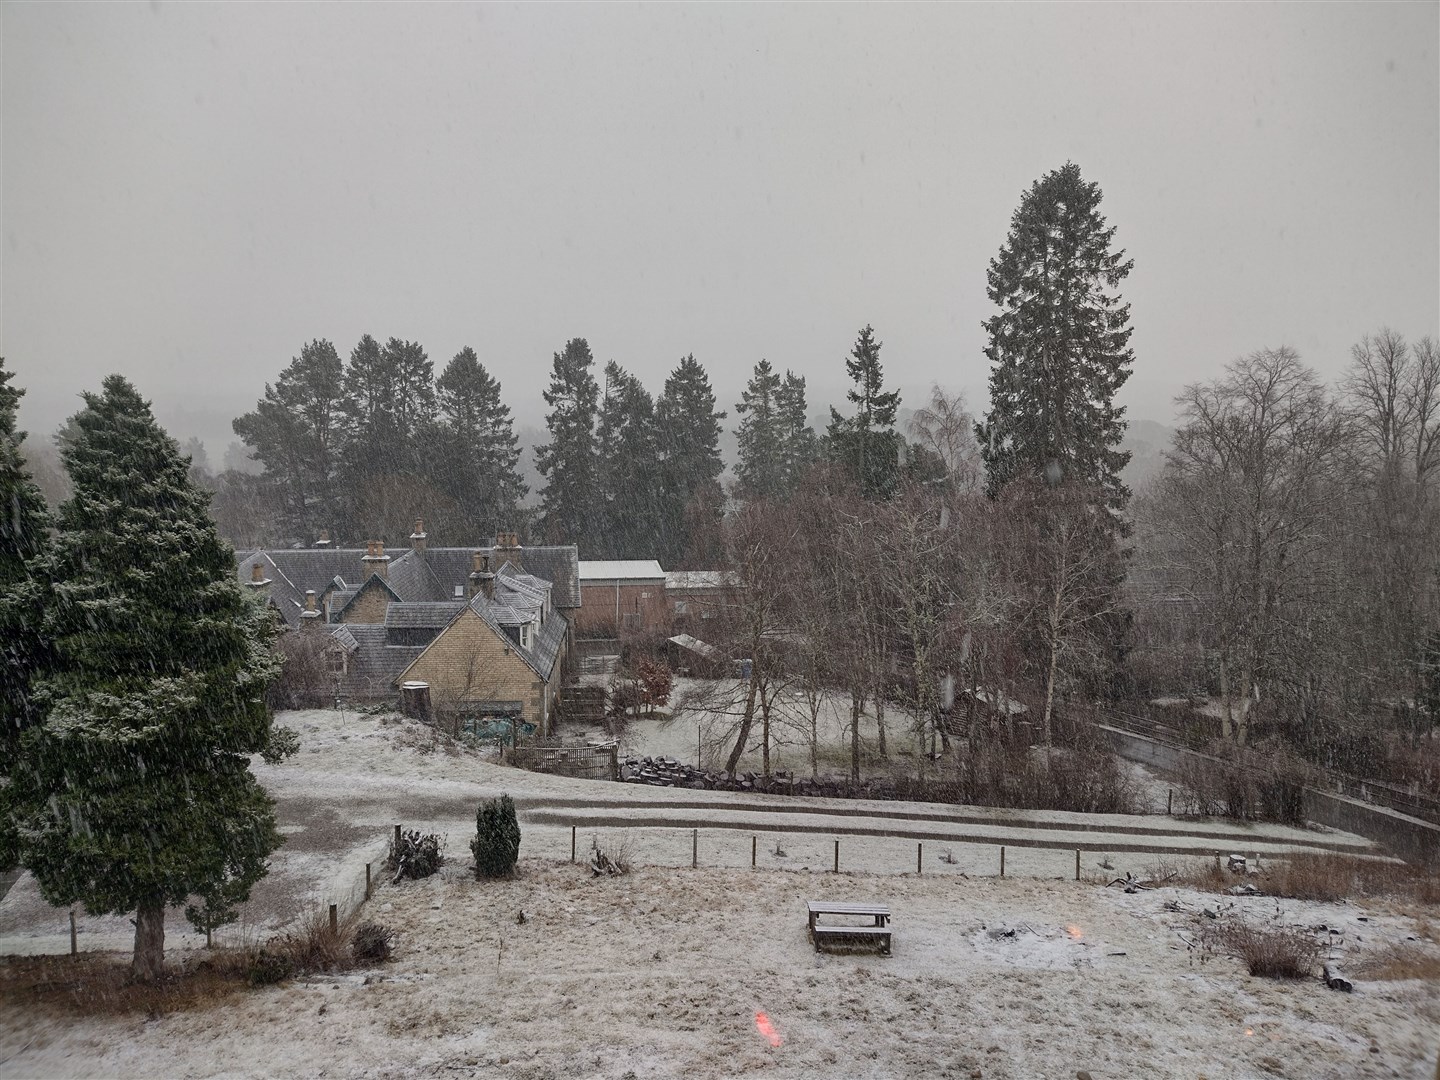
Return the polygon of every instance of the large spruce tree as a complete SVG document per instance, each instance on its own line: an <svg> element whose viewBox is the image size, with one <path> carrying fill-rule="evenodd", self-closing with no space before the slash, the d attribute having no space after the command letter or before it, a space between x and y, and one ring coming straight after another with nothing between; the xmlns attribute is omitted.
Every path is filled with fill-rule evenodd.
<svg viewBox="0 0 1440 1080"><path fill-rule="evenodd" d="M529 491L519 472L519 450L509 407L501 401L501 385L486 369L468 345L454 356L436 382L440 414L436 440L438 452L431 470L436 487L453 500L460 510L461 523L472 536L509 527L516 519L518 503Z"/></svg>
<svg viewBox="0 0 1440 1080"><path fill-rule="evenodd" d="M283 527L292 539L308 542L323 528L334 529L340 525L343 500L341 485L346 450L343 407L346 397L342 362L332 342L316 339L305 345L272 385L268 384L255 410L232 421L234 431L265 466L266 484L284 509Z"/></svg>
<svg viewBox="0 0 1440 1080"><path fill-rule="evenodd" d="M613 360L606 364L604 394L600 405L596 441L599 454L598 483L600 528L595 550L598 557L620 559L654 557L660 514L660 475L653 400L639 380Z"/></svg>
<svg viewBox="0 0 1440 1080"><path fill-rule="evenodd" d="M847 391L847 398L855 407L854 416L845 417L832 407L827 439L831 459L850 474L865 498L873 500L890 498L896 489L901 441L894 427L900 396L898 391L884 392L880 352L883 343L875 339L872 327L867 325L860 331L851 353L846 359L846 370L856 388Z"/></svg>
<svg viewBox="0 0 1440 1080"><path fill-rule="evenodd" d="M678 565L692 550L692 531L706 531L704 517L714 517L724 504L717 490L723 465L718 444L726 412L716 410L716 399L704 367L691 355L684 357L668 377L656 406L656 427L659 458L661 503L658 513L658 536L654 555L667 567Z"/></svg>
<svg viewBox="0 0 1440 1080"><path fill-rule="evenodd" d="M74 491L59 511L58 532L34 569L44 588L42 632L54 650L32 683L43 716L21 733L7 810L20 841L20 855L51 904L83 903L91 914L135 913L134 976L150 980L162 973L165 908L195 898L196 917L213 926L265 871L267 855L279 844L271 800L249 771L249 754L270 752L275 744L263 690L276 671L270 617L236 581L233 551L220 540L207 512L208 496L189 482L185 460L131 384L118 375L105 379L101 395L88 394L63 457Z"/></svg>
<svg viewBox="0 0 1440 1080"><path fill-rule="evenodd" d="M551 442L536 448L536 465L547 484L541 494L541 532L550 543L574 543L590 550L602 524L598 513L595 428L599 391L593 372L593 358L586 339L576 337L568 342L562 352L554 354L549 388L543 395L551 410L546 419Z"/></svg>
<svg viewBox="0 0 1440 1080"><path fill-rule="evenodd" d="M766 359L761 359L734 409L741 420L737 431L738 453L736 472L738 491L741 497L749 501L777 497L786 491L784 426L777 398L782 386L781 378Z"/></svg>
<svg viewBox="0 0 1440 1080"><path fill-rule="evenodd" d="M47 545L48 512L42 494L25 467L20 447L25 435L17 427L18 402L24 391L9 384L13 376L0 356L0 670L4 673L0 681L0 871L11 867L17 855L12 815L6 811L10 788L7 781L17 763L20 734L35 721L38 710L31 691L35 672L45 664L48 653L39 621L40 583L32 576L31 567Z"/></svg>
<svg viewBox="0 0 1440 1080"><path fill-rule="evenodd" d="M1007 240L989 266L987 293L1001 310L983 324L990 339L985 352L991 363L989 413L976 428L992 496L1018 476L1044 477L1050 483L1073 481L1102 492L1110 510L1121 511L1129 494L1119 476L1130 455L1117 449L1125 430L1124 409L1113 404L1115 394L1131 374L1129 308L1115 291L1133 267L1123 250L1112 250L1115 231L1098 211L1102 196L1099 185L1085 182L1073 162L1035 182L1015 212Z"/></svg>
<svg viewBox="0 0 1440 1080"><path fill-rule="evenodd" d="M806 379L787 370L775 397L781 435L784 483L785 489L792 493L797 490L805 475L819 456L818 439L807 418Z"/></svg>

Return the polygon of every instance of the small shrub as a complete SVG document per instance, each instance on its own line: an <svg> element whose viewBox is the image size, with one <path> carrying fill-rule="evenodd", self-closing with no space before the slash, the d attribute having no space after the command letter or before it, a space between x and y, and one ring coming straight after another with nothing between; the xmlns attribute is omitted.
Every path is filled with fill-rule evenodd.
<svg viewBox="0 0 1440 1080"><path fill-rule="evenodd" d="M483 801L477 809L476 834L470 845L474 857L477 878L499 878L513 874L518 858L521 835L513 800L506 794L497 799Z"/></svg>
<svg viewBox="0 0 1440 1080"><path fill-rule="evenodd" d="M284 952L295 972L310 973L344 970L350 959L348 945L359 919L359 911L353 911L338 919L336 927L332 932L327 909L317 907L305 916L298 929L271 942L270 949Z"/></svg>
<svg viewBox="0 0 1440 1080"><path fill-rule="evenodd" d="M284 949L275 951L265 948L261 948L253 954L248 965L247 982L255 987L274 985L291 977L296 973L295 963Z"/></svg>
<svg viewBox="0 0 1440 1080"><path fill-rule="evenodd" d="M388 960L392 952L393 931L381 924L366 921L356 928L351 944L351 953L357 963L376 963Z"/></svg>
<svg viewBox="0 0 1440 1080"><path fill-rule="evenodd" d="M605 845L601 845L597 837L592 837L592 850L590 864L592 872L595 876L609 876L629 874L632 866L632 842L629 833L622 833L617 836L608 837ZM777 841L777 853L782 854L779 850L779 846Z"/></svg>
<svg viewBox="0 0 1440 1080"><path fill-rule="evenodd" d="M1221 923L1216 930L1218 940L1224 947L1238 955L1246 964L1249 974L1258 977L1299 979L1312 976L1322 951L1314 938L1302 930L1290 927L1264 929L1239 921Z"/></svg>
<svg viewBox="0 0 1440 1080"><path fill-rule="evenodd" d="M437 834L423 834L416 830L403 830L398 847L392 842L392 848L387 865L395 882L405 879L422 879L435 874L443 864L444 839Z"/></svg>

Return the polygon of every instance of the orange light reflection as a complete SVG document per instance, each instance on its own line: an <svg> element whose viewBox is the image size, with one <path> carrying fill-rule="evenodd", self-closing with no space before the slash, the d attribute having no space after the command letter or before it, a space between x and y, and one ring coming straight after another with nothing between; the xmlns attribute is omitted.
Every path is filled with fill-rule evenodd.
<svg viewBox="0 0 1440 1080"><path fill-rule="evenodd" d="M757 1029L769 1042L772 1047L778 1048L783 1042L767 1014L762 1011L756 1011L755 1020Z"/></svg>

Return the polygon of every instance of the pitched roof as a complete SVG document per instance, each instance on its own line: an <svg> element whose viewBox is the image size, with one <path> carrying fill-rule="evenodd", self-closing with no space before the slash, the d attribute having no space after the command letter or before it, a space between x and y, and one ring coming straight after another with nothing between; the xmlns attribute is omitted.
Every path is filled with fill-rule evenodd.
<svg viewBox="0 0 1440 1080"><path fill-rule="evenodd" d="M271 600L291 627L299 624L306 590L314 590L319 597L336 588L336 578L345 584L343 603L366 580L365 549L304 548L300 549L253 550L237 554L237 573L242 583L251 581L252 566L258 563L271 582L267 589ZM476 550L493 552L493 546L478 548L427 548L422 554L407 547L384 549L391 559L386 580L392 592L403 602L437 602L455 599L457 585L463 596L472 566L472 553ZM551 582L551 604L562 609L580 607L578 549L573 545L522 547L517 554L523 569L519 577ZM332 601L332 611L340 608Z"/></svg>
<svg viewBox="0 0 1440 1080"><path fill-rule="evenodd" d="M389 644L385 626L361 624L347 624L335 628L331 635L349 652L346 674L341 683L342 692L349 697L380 697L389 695L397 678L423 652L423 646L398 646Z"/></svg>
<svg viewBox="0 0 1440 1080"><path fill-rule="evenodd" d="M581 583L621 581L663 581L666 575L657 560L581 560L578 564Z"/></svg>
<svg viewBox="0 0 1440 1080"><path fill-rule="evenodd" d="M387 609L384 622L385 628L419 629L430 628L440 628L446 626L465 605L465 601L444 601L446 602L391 603Z"/></svg>

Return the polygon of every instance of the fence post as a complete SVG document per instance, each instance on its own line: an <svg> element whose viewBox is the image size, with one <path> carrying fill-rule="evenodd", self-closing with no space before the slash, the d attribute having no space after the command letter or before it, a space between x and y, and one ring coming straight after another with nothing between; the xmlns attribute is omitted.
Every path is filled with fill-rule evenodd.
<svg viewBox="0 0 1440 1080"><path fill-rule="evenodd" d="M923 872L923 842L917 842L917 875L921 875Z"/></svg>
<svg viewBox="0 0 1440 1080"><path fill-rule="evenodd" d="M1081 853L1079 849L1076 849L1075 854L1075 880L1080 881L1081 865Z"/></svg>
<svg viewBox="0 0 1440 1080"><path fill-rule="evenodd" d="M338 905L333 903L329 905L329 923L330 931L333 935L338 933Z"/></svg>
<svg viewBox="0 0 1440 1080"><path fill-rule="evenodd" d="M1217 873L1221 871L1221 854L1218 850L1214 852L1215 869Z"/></svg>
<svg viewBox="0 0 1440 1080"><path fill-rule="evenodd" d="M834 842L834 872L838 874L839 870L839 856L840 842L838 838Z"/></svg>
<svg viewBox="0 0 1440 1080"><path fill-rule="evenodd" d="M70 934L70 950L72 957L78 954L76 919L73 907L69 912Z"/></svg>
<svg viewBox="0 0 1440 1080"><path fill-rule="evenodd" d="M758 838L756 835L752 835L752 869L756 867L757 860Z"/></svg>
<svg viewBox="0 0 1440 1080"><path fill-rule="evenodd" d="M1167 816L1172 816L1173 796L1173 789L1167 789L1167 808L1166 812Z"/></svg>
<svg viewBox="0 0 1440 1080"><path fill-rule="evenodd" d="M1000 848L1000 877L1005 878L1005 854L1006 850L1003 844Z"/></svg>
<svg viewBox="0 0 1440 1080"><path fill-rule="evenodd" d="M401 839L401 824L394 824L394 854L398 857L400 851Z"/></svg>
<svg viewBox="0 0 1440 1080"><path fill-rule="evenodd" d="M371 898L372 892L372 885L371 881L372 875L372 864L367 862L365 865L365 900L367 901Z"/></svg>
<svg viewBox="0 0 1440 1080"><path fill-rule="evenodd" d="M692 830L692 869L698 868L698 828Z"/></svg>
<svg viewBox="0 0 1440 1080"><path fill-rule="evenodd" d="M570 861L572 864L576 862L576 839L577 827L572 824L572 837Z"/></svg>

